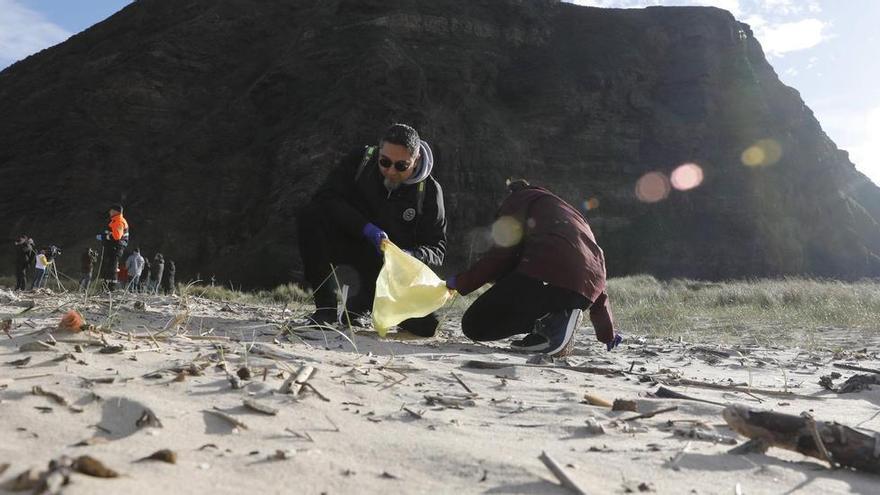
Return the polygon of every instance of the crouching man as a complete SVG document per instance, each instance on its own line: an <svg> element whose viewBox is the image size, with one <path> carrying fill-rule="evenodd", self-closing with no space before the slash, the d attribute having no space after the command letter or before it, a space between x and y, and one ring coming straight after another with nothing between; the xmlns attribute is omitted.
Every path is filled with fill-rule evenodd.
<svg viewBox="0 0 880 495"><path fill-rule="evenodd" d="M420 138L416 130L406 124L395 124L388 128L377 146L360 147L347 155L319 188L311 201L298 216L298 240L306 279L313 289L316 311L308 317L312 324L323 325L337 323L336 281L349 286L346 308L352 318L358 317L362 325L372 307L377 277L383 262L380 246L384 239L388 239L427 265L438 268L443 262L446 250L446 220L441 186L431 175L434 164L432 152L428 144ZM439 322L435 314L403 321L399 327L413 334L426 337L434 335Z"/></svg>
<svg viewBox="0 0 880 495"><path fill-rule="evenodd" d="M447 279L447 287L465 295L490 282L495 284L469 307L462 318L462 332L474 341L490 341L525 334L524 338L510 343L513 349L543 353L556 357L570 354L583 311L588 309L598 339L611 351L623 338L615 332L606 289L606 275L604 255L584 217L573 207L546 189L531 186L524 180L509 183L509 194L500 207L492 228L493 246L470 269Z"/></svg>

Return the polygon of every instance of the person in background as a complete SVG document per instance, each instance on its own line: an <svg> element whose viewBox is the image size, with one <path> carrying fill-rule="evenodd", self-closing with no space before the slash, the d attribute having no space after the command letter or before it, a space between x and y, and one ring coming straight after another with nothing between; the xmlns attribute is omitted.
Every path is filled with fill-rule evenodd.
<svg viewBox="0 0 880 495"><path fill-rule="evenodd" d="M144 266L141 274L140 281L136 290L139 292L147 292L149 288L149 284L151 273L152 265L147 256L143 256L144 262Z"/></svg>
<svg viewBox="0 0 880 495"><path fill-rule="evenodd" d="M526 180L508 182L508 195L499 208L492 228L494 244L471 268L447 279L447 287L465 295L493 281L493 286L475 300L462 316L462 332L474 341L491 341L524 334L525 338L512 342L511 347L517 350L543 353L553 357L569 355L573 349L574 335L580 324L583 310L588 309L597 339L610 351L623 340L615 330L606 288L606 273L604 253L598 245L586 220L579 211L546 189L529 185Z"/></svg>
<svg viewBox="0 0 880 495"><path fill-rule="evenodd" d="M112 291L116 289L118 281L119 264L129 240L129 226L127 220L123 217L123 205L115 204L108 209L109 223L103 233L96 236L97 240L103 241L103 261L100 270L100 277L106 284L107 290Z"/></svg>
<svg viewBox="0 0 880 495"><path fill-rule="evenodd" d="M130 292L136 291L140 280L144 265L144 259L140 253L140 248L135 248L131 255L127 258L126 265L129 280L126 289Z"/></svg>
<svg viewBox="0 0 880 495"><path fill-rule="evenodd" d="M42 249L35 257L35 271L32 289L45 288L47 277L46 271L54 261L48 257L46 249Z"/></svg>
<svg viewBox="0 0 880 495"><path fill-rule="evenodd" d="M163 279L165 275L164 271L165 265L164 257L162 253L158 253L154 256L152 275L152 279L150 284L149 291L157 295L162 287Z"/></svg>
<svg viewBox="0 0 880 495"><path fill-rule="evenodd" d="M172 259L167 262L166 272L164 278L163 285L164 293L167 295L173 295L175 292L175 282L176 268L175 263Z"/></svg>
<svg viewBox="0 0 880 495"><path fill-rule="evenodd" d="M28 235L21 234L14 243L16 255L15 260L15 265L16 283L15 290L22 291L27 290L27 272L30 266L33 262L37 252L34 248L34 242Z"/></svg>

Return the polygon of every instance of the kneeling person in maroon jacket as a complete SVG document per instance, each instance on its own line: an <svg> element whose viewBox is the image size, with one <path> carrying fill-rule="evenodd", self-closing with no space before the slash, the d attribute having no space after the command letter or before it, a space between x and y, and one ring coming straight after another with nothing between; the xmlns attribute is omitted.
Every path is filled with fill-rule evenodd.
<svg viewBox="0 0 880 495"><path fill-rule="evenodd" d="M510 193L497 212L497 220L492 226L494 245L479 261L466 271L449 278L446 286L465 295L490 282L495 284L471 305L462 318L462 333L476 341L491 341L522 334L527 336L510 344L513 348L559 356L570 355L573 345L573 336L579 325L584 310L588 309L598 340L611 350L623 340L615 331L606 289L606 275L604 255L584 217L573 207L546 189L532 186L521 180L509 184Z"/></svg>

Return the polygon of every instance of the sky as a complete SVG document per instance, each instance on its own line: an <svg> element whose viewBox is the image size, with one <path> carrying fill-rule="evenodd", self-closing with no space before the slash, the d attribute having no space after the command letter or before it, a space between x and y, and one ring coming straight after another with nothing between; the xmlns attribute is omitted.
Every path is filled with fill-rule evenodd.
<svg viewBox="0 0 880 495"><path fill-rule="evenodd" d="M654 5L714 6L730 11L737 19L750 25L773 67L784 83L795 88L817 117L824 130L839 147L847 151L858 169L880 185L880 64L876 59L880 54L880 0L568 0L576 4L615 8L641 8ZM130 0L0 0L0 70L29 55L56 44L102 20L129 4Z"/></svg>

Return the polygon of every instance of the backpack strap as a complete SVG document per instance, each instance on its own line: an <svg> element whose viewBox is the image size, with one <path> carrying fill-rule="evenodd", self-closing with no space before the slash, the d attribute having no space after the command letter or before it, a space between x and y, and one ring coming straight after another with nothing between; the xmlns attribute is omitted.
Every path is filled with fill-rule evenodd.
<svg viewBox="0 0 880 495"><path fill-rule="evenodd" d="M376 146L365 146L365 152L361 162L358 168L354 177L354 181L357 182L363 171L370 160L371 160L375 153L377 148Z"/></svg>

